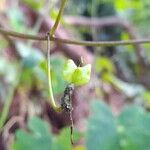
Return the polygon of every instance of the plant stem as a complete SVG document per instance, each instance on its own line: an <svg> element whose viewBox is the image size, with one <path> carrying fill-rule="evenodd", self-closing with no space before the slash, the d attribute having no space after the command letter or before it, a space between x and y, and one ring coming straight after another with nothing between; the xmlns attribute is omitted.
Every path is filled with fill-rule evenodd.
<svg viewBox="0 0 150 150"><path fill-rule="evenodd" d="M48 77L48 81L49 95L50 97L49 101L54 110L59 112L60 110L61 112L61 107L58 107L55 102L53 94L52 85L51 78L51 74L50 59L50 37L48 33L47 38L47 67Z"/></svg>
<svg viewBox="0 0 150 150"><path fill-rule="evenodd" d="M64 10L65 6L67 0L61 0L61 3L58 15L54 24L54 25L50 31L50 36L53 36L57 28L61 18L62 14Z"/></svg>
<svg viewBox="0 0 150 150"><path fill-rule="evenodd" d="M54 37L50 37L50 40L56 42L56 43L67 44L77 45L86 46L97 46L95 47L104 46L102 47L107 46L111 46L124 45L141 44L146 44L150 43L150 39L149 38L145 39L129 40L123 41L125 40L121 41L80 41L76 40L64 39ZM1 34L5 34L5 35L14 37L19 38L31 40L33 40L46 41L47 39L47 35L42 36L41 34L41 36L37 35L37 36L35 35L25 34L12 31L8 31L1 28L0 27L0 32Z"/></svg>
<svg viewBox="0 0 150 150"><path fill-rule="evenodd" d="M85 41L79 40L81 41L76 40L64 39L57 38L55 37L51 37L51 41L54 41L61 44L69 44L73 45L88 46L93 46L97 47L104 46L102 47L108 46L112 46L125 45L140 44L144 44L148 43L146 44L150 43L150 39L143 39L133 40L129 40L123 41L125 40L121 41Z"/></svg>
<svg viewBox="0 0 150 150"><path fill-rule="evenodd" d="M65 4L67 0L62 0L61 3L58 15L55 22L53 27L52 28L49 32L47 36L47 64L48 70L47 68L48 72L48 79L49 91L50 99L49 99L52 106L55 111L61 111L61 107L57 107L57 106L54 99L52 87L51 76L50 61L50 36L51 38L54 34L57 28L61 18L62 14L64 10Z"/></svg>

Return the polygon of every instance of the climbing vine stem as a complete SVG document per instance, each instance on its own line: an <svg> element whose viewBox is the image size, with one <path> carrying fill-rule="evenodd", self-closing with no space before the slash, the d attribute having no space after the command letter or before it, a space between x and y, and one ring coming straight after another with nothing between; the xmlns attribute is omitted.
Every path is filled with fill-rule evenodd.
<svg viewBox="0 0 150 150"><path fill-rule="evenodd" d="M64 10L65 6L67 0L61 0L61 2L59 12L55 22L54 25L50 31L50 36L53 36L59 24L62 14Z"/></svg>
<svg viewBox="0 0 150 150"><path fill-rule="evenodd" d="M89 46L93 46L97 47L101 46L105 47L103 46L110 46L125 45L142 44L148 44L150 43L150 39L149 38L145 39L126 40L118 41L85 41L79 40L81 41L75 40L67 39L52 37L50 37L50 41L51 41L62 44L70 44L74 45ZM24 39L33 40L43 41L47 41L47 36L43 35L45 36L39 35L35 35L20 33L12 31L7 30L0 28L0 34L2 34L12 37Z"/></svg>
<svg viewBox="0 0 150 150"><path fill-rule="evenodd" d="M47 37L47 66L48 80L49 95L50 96L49 101L51 105L55 111L61 111L61 107L59 107L56 105L54 97L52 88L51 73L50 57L50 36L48 32Z"/></svg>

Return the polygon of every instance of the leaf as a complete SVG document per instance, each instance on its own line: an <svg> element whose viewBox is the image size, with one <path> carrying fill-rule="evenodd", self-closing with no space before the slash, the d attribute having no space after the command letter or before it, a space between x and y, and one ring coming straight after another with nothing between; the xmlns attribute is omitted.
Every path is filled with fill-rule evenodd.
<svg viewBox="0 0 150 150"><path fill-rule="evenodd" d="M146 91L144 92L143 93L143 97L145 101L149 103L150 101L150 91Z"/></svg>
<svg viewBox="0 0 150 150"><path fill-rule="evenodd" d="M60 133L57 135L52 135L50 131L49 133L48 125L40 119L36 117L34 117L28 121L27 127L28 127L27 131L25 131L21 129L17 130L16 134L15 132L16 138L14 142L11 146L12 146L11 149L14 150L71 150L72 148L72 146L70 140L70 128L66 128L62 129ZM79 133L77 132L75 132L75 139L78 140L80 136L81 137Z"/></svg>
<svg viewBox="0 0 150 150"><path fill-rule="evenodd" d="M50 150L50 147L52 142L52 138L50 132L49 132L47 124L40 119L38 118L31 118L33 119L29 120L28 125L29 132L26 132L22 130L18 130L16 133L16 139L14 143L13 142L12 150L42 150Z"/></svg>
<svg viewBox="0 0 150 150"><path fill-rule="evenodd" d="M146 113L142 108L135 106L131 106L127 108L122 112L122 113L118 119L119 124L123 125L124 131L122 134L122 135L124 142L122 146L123 148L123 150L149 150L150 144L149 140L150 138L150 113Z"/></svg>
<svg viewBox="0 0 150 150"><path fill-rule="evenodd" d="M62 79L62 73L63 67L65 60L63 57L59 56L55 57L52 57L51 59L51 63L50 61L51 65L51 69L52 81L53 90L54 94L59 94L63 92L66 85L65 81Z"/></svg>
<svg viewBox="0 0 150 150"><path fill-rule="evenodd" d="M70 136L70 128L65 128L61 130L60 134L55 136L53 139L52 150L72 150L72 148ZM76 131L74 131L73 134L73 139L75 143L81 138L81 133L80 133Z"/></svg>
<svg viewBox="0 0 150 150"><path fill-rule="evenodd" d="M89 64L83 67L77 67L77 68L74 73L72 77L72 83L73 83L77 86L83 85L89 82L90 78L91 70L91 65Z"/></svg>
<svg viewBox="0 0 150 150"><path fill-rule="evenodd" d="M149 140L150 138L150 113L146 112L140 107L136 106L132 106L126 107L119 117L114 117L108 107L104 104L97 101L94 101L92 107L93 112L91 116L88 121L88 127L86 139L86 144L87 150L92 150L90 149L99 150L113 150L111 149L120 150L149 150L150 144Z"/></svg>
<svg viewBox="0 0 150 150"><path fill-rule="evenodd" d="M39 11L44 5L44 0L23 0L23 2L35 10Z"/></svg>
<svg viewBox="0 0 150 150"><path fill-rule="evenodd" d="M96 64L95 65L96 71L101 73L101 72L105 70L106 71L110 73L113 73L115 70L115 68L113 64L109 58L105 57L98 57L96 60Z"/></svg>
<svg viewBox="0 0 150 150"><path fill-rule="evenodd" d="M73 61L70 58L65 65L63 71L63 76L64 80L70 83L72 83L76 85L77 86L83 85L89 82L91 73L91 64L88 64L82 67L77 67Z"/></svg>
<svg viewBox="0 0 150 150"><path fill-rule="evenodd" d="M73 150L86 150L84 146L83 145L79 145L75 147L74 146Z"/></svg>
<svg viewBox="0 0 150 150"><path fill-rule="evenodd" d="M113 116L111 112L106 105L97 101L94 101L94 103L92 103L92 112L93 112L91 116L88 121L88 126L87 137L86 142L87 150L112 150L112 148L115 148L115 150L120 150L119 141L119 137L118 137L116 128L117 124L114 117Z"/></svg>
<svg viewBox="0 0 150 150"><path fill-rule="evenodd" d="M74 62L70 59L68 60L67 61L64 66L63 71L63 76L64 80L70 83L72 82L72 77L74 73L77 68L77 67Z"/></svg>
<svg viewBox="0 0 150 150"><path fill-rule="evenodd" d="M26 45L25 44L21 42L17 42L17 45L16 43L18 53L19 53L23 60L23 64L26 68L30 68L34 67L40 63L40 62L44 61L44 56L40 50L36 48Z"/></svg>
<svg viewBox="0 0 150 150"><path fill-rule="evenodd" d="M25 24L25 17L23 13L19 7L17 8L18 7L14 8L11 8L7 10L7 15L9 19L11 28L16 31L19 32L25 32L26 29Z"/></svg>
<svg viewBox="0 0 150 150"><path fill-rule="evenodd" d="M70 128L64 128L59 135L55 136L53 140L52 149L53 150L71 150L70 134Z"/></svg>

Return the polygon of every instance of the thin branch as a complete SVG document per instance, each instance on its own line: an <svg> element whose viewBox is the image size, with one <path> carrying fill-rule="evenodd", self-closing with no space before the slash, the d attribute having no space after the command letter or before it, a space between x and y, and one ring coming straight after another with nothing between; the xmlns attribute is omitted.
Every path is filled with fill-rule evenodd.
<svg viewBox="0 0 150 150"><path fill-rule="evenodd" d="M1 34L5 34L5 35L14 37L19 38L33 40L46 40L46 36L37 36L28 34L24 34L12 31L5 30L1 28L0 27L0 32Z"/></svg>
<svg viewBox="0 0 150 150"><path fill-rule="evenodd" d="M53 37L51 37L50 40L58 43L65 44L79 45L84 46L97 46L95 47L102 46L109 46L126 45L139 44L143 44L150 43L150 39L141 39L120 41L84 41L72 40L59 38ZM11 36L13 37L25 39L32 40L46 41L47 39L47 35L46 33L43 37L43 35L37 35L25 34L12 31L8 31L1 28L0 29L0 33L2 34L6 34L7 36Z"/></svg>
<svg viewBox="0 0 150 150"><path fill-rule="evenodd" d="M131 40L115 41L82 41L82 40L80 41L76 40L62 39L54 37L51 37L51 40L56 42L59 43L70 44L74 45L89 46L93 46L97 47L102 46L111 46L126 45L139 44L143 44L150 43L150 39L143 39Z"/></svg>
<svg viewBox="0 0 150 150"><path fill-rule="evenodd" d="M62 14L64 10L65 5L67 0L62 0L61 3L58 15L54 24L54 25L50 31L50 35L53 36L59 24Z"/></svg>

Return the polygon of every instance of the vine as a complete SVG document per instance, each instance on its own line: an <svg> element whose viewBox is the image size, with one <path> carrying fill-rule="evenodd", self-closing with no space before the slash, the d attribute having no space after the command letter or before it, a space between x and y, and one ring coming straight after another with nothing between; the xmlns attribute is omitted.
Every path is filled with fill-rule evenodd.
<svg viewBox="0 0 150 150"><path fill-rule="evenodd" d="M87 46L93 46L97 47L104 46L112 46L125 45L142 44L146 44L150 43L150 39L149 38L143 39L128 40L114 41L85 41L79 40L81 41L76 40L72 40L68 39L59 38L52 36L50 37L50 41L57 42L55 43L68 44L76 45ZM13 37L18 38L31 40L46 41L47 41L47 34L45 35L37 35L25 34L12 31L6 30L2 28L0 28L0 34L2 34Z"/></svg>
<svg viewBox="0 0 150 150"><path fill-rule="evenodd" d="M54 110L59 112L60 110L61 112L61 107L58 107L56 104L54 99L52 87L51 74L50 59L50 36L48 32L47 37L47 67L48 79L48 83L49 95L50 97L49 101Z"/></svg>

